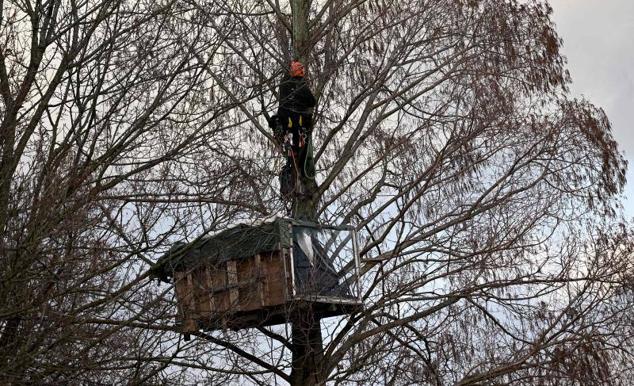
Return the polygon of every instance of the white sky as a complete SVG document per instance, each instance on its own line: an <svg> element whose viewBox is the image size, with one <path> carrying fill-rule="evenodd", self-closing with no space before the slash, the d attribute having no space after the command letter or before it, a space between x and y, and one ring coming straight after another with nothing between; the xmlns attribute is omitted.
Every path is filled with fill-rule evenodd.
<svg viewBox="0 0 634 386"><path fill-rule="evenodd" d="M554 20L557 25L557 31L564 41L563 53L568 59L568 67L572 75L573 83L571 90L574 95L582 95L595 104L603 108L612 122L613 130L615 136L630 163L627 179L625 208L627 217L634 217L634 36L634 0L548 0L554 10Z"/></svg>

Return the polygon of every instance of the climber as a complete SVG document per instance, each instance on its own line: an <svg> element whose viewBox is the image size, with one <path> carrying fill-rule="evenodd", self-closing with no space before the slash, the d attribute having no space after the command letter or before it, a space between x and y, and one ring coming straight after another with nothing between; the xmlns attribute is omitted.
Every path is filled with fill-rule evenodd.
<svg viewBox="0 0 634 386"><path fill-rule="evenodd" d="M276 138L285 148L287 155L287 162L280 175L281 194L286 197L297 190L297 177L313 179L315 172L312 157L312 150L310 141L312 129L312 115L316 101L304 78L305 73L304 66L299 61L295 60L290 63L290 71L280 85L279 96L279 105L277 114L270 118L269 124L274 131Z"/></svg>

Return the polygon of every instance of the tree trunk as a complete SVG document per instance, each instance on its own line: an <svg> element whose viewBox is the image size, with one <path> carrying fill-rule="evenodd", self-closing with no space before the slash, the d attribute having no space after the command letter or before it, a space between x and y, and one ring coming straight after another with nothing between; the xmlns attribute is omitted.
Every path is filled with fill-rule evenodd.
<svg viewBox="0 0 634 386"><path fill-rule="evenodd" d="M319 318L315 313L312 304L308 303L292 317L292 361L291 386L310 386L323 384L322 379L323 342ZM310 6L310 0L291 0L292 18L292 26L294 58L304 63L309 72L309 66L308 60L310 50L308 21ZM294 196L293 214L294 218L317 222L318 185L314 179L306 178L302 176L299 182L301 186L299 190L301 193ZM307 143L312 144L312 135L307 139ZM308 162L313 162L311 153Z"/></svg>
<svg viewBox="0 0 634 386"><path fill-rule="evenodd" d="M308 54L311 48L308 43L309 32L308 27L308 19L311 0L291 0L292 18L292 37L294 54L294 58L298 59L303 62L305 62L308 56Z"/></svg>
<svg viewBox="0 0 634 386"><path fill-rule="evenodd" d="M292 27L293 57L304 63L309 73L309 54L311 49L309 35L309 24L308 22L311 0L291 0L292 18ZM299 182L300 186L298 190L301 193L295 196L293 206L293 217L299 219L311 221L317 221L316 209L318 200L316 196L318 189L318 185L314 179L304 177L303 173L299 172L300 177ZM308 162L312 164L306 167L314 170L314 161L312 155L312 151L309 147L309 151ZM306 142L312 146L312 135L310 132ZM303 169L306 165L300 165Z"/></svg>
<svg viewBox="0 0 634 386"><path fill-rule="evenodd" d="M292 322L292 359L291 386L311 386L323 384L322 379L322 364L323 356L322 337L319 319L315 314L313 308L309 306L294 315Z"/></svg>

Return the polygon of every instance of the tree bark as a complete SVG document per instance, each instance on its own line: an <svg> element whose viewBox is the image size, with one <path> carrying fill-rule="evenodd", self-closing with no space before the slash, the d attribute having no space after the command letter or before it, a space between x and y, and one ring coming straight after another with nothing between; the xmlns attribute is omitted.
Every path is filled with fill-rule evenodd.
<svg viewBox="0 0 634 386"><path fill-rule="evenodd" d="M294 315L292 322L292 359L291 386L311 386L323 384L322 379L322 368L323 354L322 337L319 318L315 313L311 304L307 304L306 307L302 307L301 311Z"/></svg>
<svg viewBox="0 0 634 386"><path fill-rule="evenodd" d="M303 62L305 62L311 47L309 45L309 38L308 20L311 0L291 0L292 20L292 38L294 54L294 58L298 59Z"/></svg>

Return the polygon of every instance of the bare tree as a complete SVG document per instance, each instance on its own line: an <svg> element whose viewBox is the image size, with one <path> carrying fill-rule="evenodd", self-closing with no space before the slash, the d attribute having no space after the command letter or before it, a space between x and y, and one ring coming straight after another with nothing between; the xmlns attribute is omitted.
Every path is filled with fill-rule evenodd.
<svg viewBox="0 0 634 386"><path fill-rule="evenodd" d="M166 318L175 311L154 301L161 295L148 286L147 265L156 249L165 245L194 218L210 227L230 221L249 205L243 190L225 187L242 182L245 166L234 163L228 154L233 147L226 139L230 124L224 123L237 101L210 94L209 68L224 38L221 34L208 34L198 20L199 12L179 1L146 2L90 1L2 2L0 59L1 124L0 203L0 378L2 383L117 383L125 379L135 383L155 382L170 361L179 360L171 349L183 346L178 339L165 343L161 333L133 330L126 325Z"/></svg>
<svg viewBox="0 0 634 386"><path fill-rule="evenodd" d="M625 384L632 378L631 241L627 226L619 224L618 197L625 181L625 164L610 133L608 117L588 101L571 99L566 91L569 80L548 5L541 1L446 0L318 1L237 1L87 2L4 3L1 24L0 90L2 94L2 149L0 205L2 283L0 287L0 379L7 382L187 383L192 381L309 384L546 384L550 385ZM191 239L238 223L283 213L275 180L283 159L263 118L276 108L279 77L293 55L307 63L309 81L318 99L313 138L318 175L294 211L324 223L355 225L362 239L364 312L318 321L309 315L288 325L239 331L199 332L187 343L175 332L172 288L148 283L147 265L179 239Z"/></svg>

